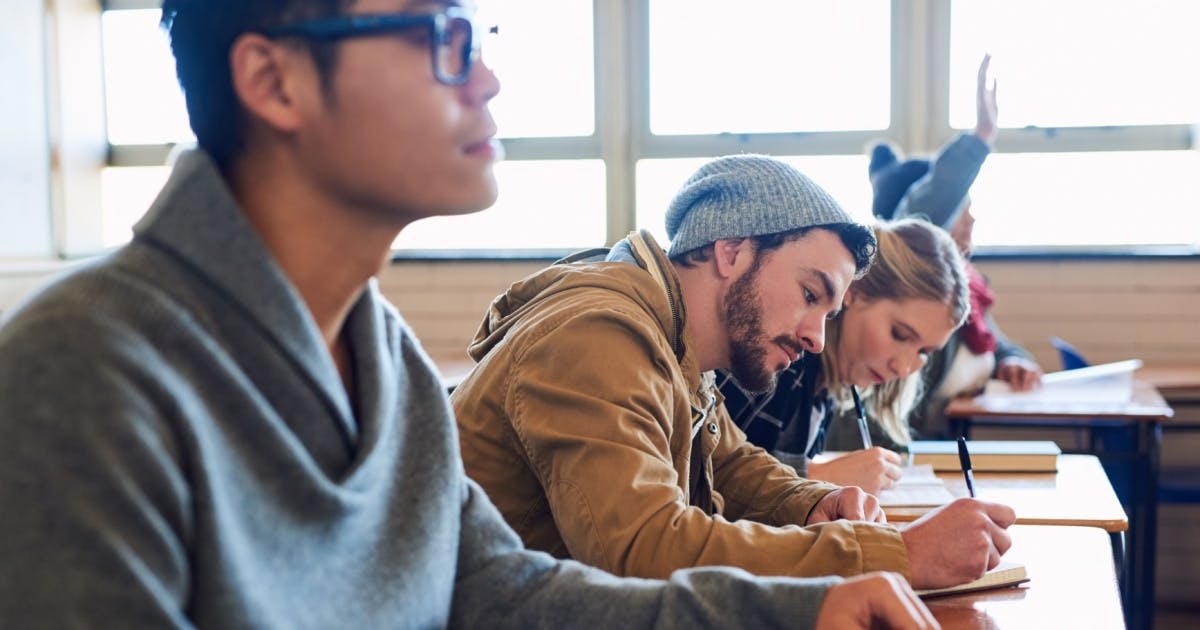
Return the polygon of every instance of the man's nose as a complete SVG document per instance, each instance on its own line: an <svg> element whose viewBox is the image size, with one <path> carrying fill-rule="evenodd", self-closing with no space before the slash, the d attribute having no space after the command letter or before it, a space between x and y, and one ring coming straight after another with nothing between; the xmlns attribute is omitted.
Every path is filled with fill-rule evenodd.
<svg viewBox="0 0 1200 630"><path fill-rule="evenodd" d="M825 341L825 325L826 319L822 316L810 316L803 319L800 327L797 329L796 334L806 352L815 353L819 353L823 350Z"/></svg>

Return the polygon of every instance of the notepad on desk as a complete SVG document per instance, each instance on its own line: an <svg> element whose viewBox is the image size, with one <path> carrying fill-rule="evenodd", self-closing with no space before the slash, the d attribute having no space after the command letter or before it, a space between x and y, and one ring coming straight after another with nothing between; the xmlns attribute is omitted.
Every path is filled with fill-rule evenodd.
<svg viewBox="0 0 1200 630"><path fill-rule="evenodd" d="M1030 581L1025 566L1017 563L1002 560L996 567L986 572L983 576L976 580L955 586L937 589L919 589L915 591L917 595L924 598L948 595L1015 586Z"/></svg>
<svg viewBox="0 0 1200 630"><path fill-rule="evenodd" d="M972 467L977 472L1021 471L1026 472L1057 472L1057 460L1062 451L1053 441L1014 441L980 440L968 442ZM956 441L939 441L917 440L908 445L912 465L929 464L936 471L956 471L961 470Z"/></svg>
<svg viewBox="0 0 1200 630"><path fill-rule="evenodd" d="M932 467L928 465L902 467L901 479L890 489L881 491L877 497L881 507L933 507L950 503L955 498L947 489L944 482L935 475Z"/></svg>

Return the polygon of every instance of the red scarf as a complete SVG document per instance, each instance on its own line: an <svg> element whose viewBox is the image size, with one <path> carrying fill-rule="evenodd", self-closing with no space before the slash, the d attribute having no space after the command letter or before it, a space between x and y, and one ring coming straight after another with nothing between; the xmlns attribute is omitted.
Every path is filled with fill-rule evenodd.
<svg viewBox="0 0 1200 630"><path fill-rule="evenodd" d="M970 262L966 262L965 267L967 272L970 295L970 313L960 330L962 340L973 354L981 354L994 351L996 347L995 337L986 324L985 315L987 311L994 302L994 296L983 276Z"/></svg>

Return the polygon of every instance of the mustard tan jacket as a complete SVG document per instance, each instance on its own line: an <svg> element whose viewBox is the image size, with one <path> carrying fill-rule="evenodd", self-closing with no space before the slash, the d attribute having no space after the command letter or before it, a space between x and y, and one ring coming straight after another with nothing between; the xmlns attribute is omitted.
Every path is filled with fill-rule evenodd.
<svg viewBox="0 0 1200 630"><path fill-rule="evenodd" d="M899 532L891 525L844 521L803 526L816 503L837 486L796 477L795 471L748 442L726 413L711 372L701 373L693 352L677 276L662 250L646 232L638 232L623 241L599 262L560 262L517 283L494 300L468 351L478 364L452 395L466 470L485 490L528 547L575 559L624 576L664 578L677 569L706 565L730 565L761 575L815 576L889 570L909 576L909 563Z"/></svg>

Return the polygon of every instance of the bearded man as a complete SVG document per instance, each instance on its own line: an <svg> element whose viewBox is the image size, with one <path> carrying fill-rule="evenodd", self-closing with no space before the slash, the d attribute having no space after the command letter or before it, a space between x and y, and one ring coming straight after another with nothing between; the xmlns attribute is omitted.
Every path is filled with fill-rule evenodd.
<svg viewBox="0 0 1200 630"><path fill-rule="evenodd" d="M693 174L671 202L666 218L670 247L664 251L646 231L635 232L609 250L582 252L516 283L494 300L469 350L477 365L452 395L467 474L480 483L528 547L591 564L620 575L661 578L682 567L729 565L763 576L853 575L876 570L900 572L915 586L932 587L975 579L1007 549L1010 508L970 499L950 504L902 530L887 524L875 498L860 489L807 480L746 439L728 415L713 378L715 369L729 369L744 386L768 390L777 374L805 353L820 353L824 344L824 322L837 313L850 282L870 267L876 244L871 229L854 221L829 194L788 164L765 156L743 155L715 159Z"/></svg>

